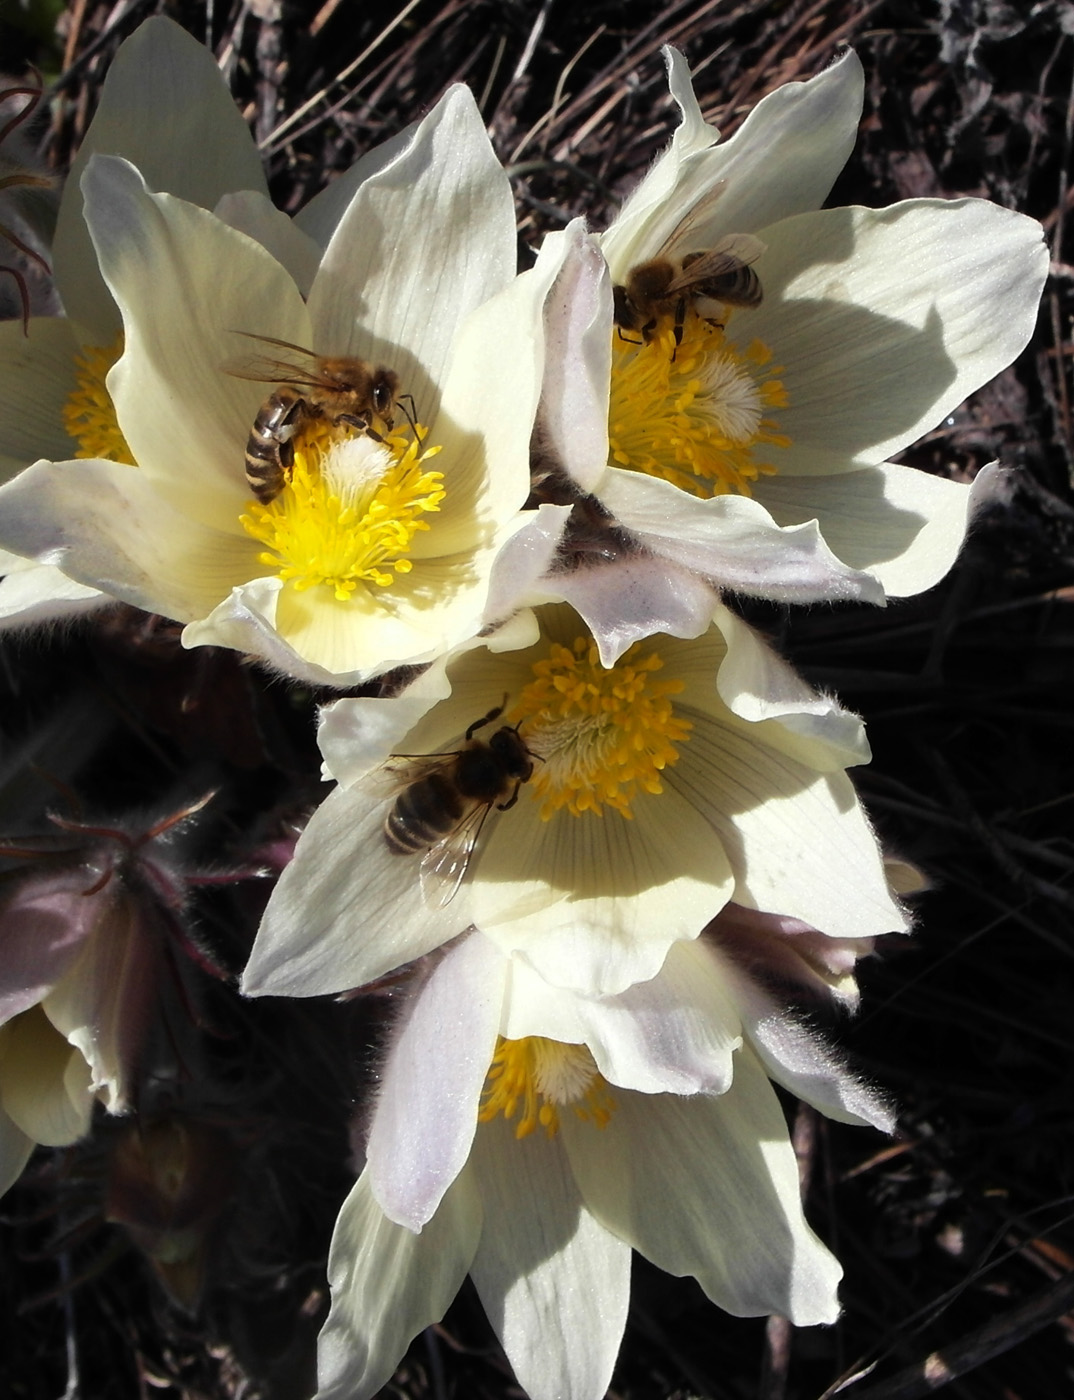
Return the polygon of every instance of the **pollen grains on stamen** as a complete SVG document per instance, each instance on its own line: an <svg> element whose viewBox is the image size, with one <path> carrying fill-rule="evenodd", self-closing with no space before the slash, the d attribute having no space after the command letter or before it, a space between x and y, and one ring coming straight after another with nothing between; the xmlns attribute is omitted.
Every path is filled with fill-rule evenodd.
<svg viewBox="0 0 1074 1400"><path fill-rule="evenodd" d="M75 459L104 459L128 465L136 465L135 460L119 426L114 406L106 386L106 375L123 353L123 337L122 332L110 345L84 347L75 358L76 384L61 412L67 434L78 444Z"/></svg>
<svg viewBox="0 0 1074 1400"><path fill-rule="evenodd" d="M645 343L636 344L614 332L609 419L610 460L616 464L662 478L702 499L729 493L751 496L751 483L778 470L762 456L765 446L788 447L791 440L779 430L771 411L788 406L787 394L767 347L756 339L743 350L726 336L725 329L706 321L691 308L686 313L681 342L677 347L670 319ZM728 325L734 313L729 309L725 317Z"/></svg>
<svg viewBox="0 0 1074 1400"><path fill-rule="evenodd" d="M540 816L546 821L563 808L577 817L587 812L603 817L606 805L629 819L631 804L640 792L662 793L661 771L680 757L676 744L688 739L692 724L674 713L671 697L683 690L683 681L656 677L664 664L658 653L635 642L612 668L602 667L596 644L590 637L577 637L570 647L553 641L547 657L533 664L534 679L524 687L508 718L519 728L530 751L539 759L529 786L541 804Z"/></svg>
<svg viewBox="0 0 1074 1400"><path fill-rule="evenodd" d="M442 472L426 470L425 463L439 452L439 447L423 447L424 430L419 427L413 437L398 432L382 440L316 421L306 426L294 439L294 463L285 486L271 502L251 502L240 520L247 533L267 547L259 559L300 592L320 585L330 588L338 601L348 601L360 587L386 588L413 569L409 554L414 534L431 528L424 515L437 512L445 495Z"/></svg>
<svg viewBox="0 0 1074 1400"><path fill-rule="evenodd" d="M514 1135L521 1140L542 1126L550 1138L559 1131L560 1110L569 1106L577 1118L603 1129L617 1106L586 1045L564 1043L536 1036L513 1040L500 1037L488 1074L478 1121L487 1122L502 1114L509 1123L522 1110Z"/></svg>

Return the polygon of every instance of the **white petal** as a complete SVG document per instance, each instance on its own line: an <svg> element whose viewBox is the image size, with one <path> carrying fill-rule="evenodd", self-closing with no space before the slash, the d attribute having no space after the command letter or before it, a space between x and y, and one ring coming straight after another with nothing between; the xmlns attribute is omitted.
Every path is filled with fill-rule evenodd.
<svg viewBox="0 0 1074 1400"><path fill-rule="evenodd" d="M607 265L594 238L585 234L583 221L575 220L563 231L549 235L541 254L557 239L568 245L562 269L549 295L545 310L546 362L537 437L537 469L541 466L542 454L548 452L553 465L567 472L584 492L593 490L601 479L608 456L608 409L612 346L612 295Z"/></svg>
<svg viewBox="0 0 1074 1400"><path fill-rule="evenodd" d="M450 345L463 317L513 280L516 262L514 207L509 181L495 156L470 89L455 85L419 125L406 149L359 185L326 250L308 301L319 350L330 345L335 353L355 354L396 369L406 392L414 393L422 420L428 424Z"/></svg>
<svg viewBox="0 0 1074 1400"><path fill-rule="evenodd" d="M369 1188L388 1218L413 1230L420 1230L438 1209L444 1195L467 1161L477 1124L480 1097L496 1045L507 964L495 947L475 931L450 948L417 992L402 1024L396 1027L379 1079L378 1094L366 1148Z"/></svg>
<svg viewBox="0 0 1074 1400"><path fill-rule="evenodd" d="M404 738L433 704L451 694L442 660L432 665L398 696L389 698L348 698L326 706L321 712L317 742L325 759L326 774L348 788L392 754L404 751Z"/></svg>
<svg viewBox="0 0 1074 1400"><path fill-rule="evenodd" d="M420 123L414 122L361 157L347 171L332 178L327 186L309 201L295 217L295 224L323 250L327 247L340 221L349 207L360 184L372 175L392 162L409 147Z"/></svg>
<svg viewBox="0 0 1074 1400"><path fill-rule="evenodd" d="M705 249L726 233L754 232L794 213L819 208L854 146L862 103L863 71L855 53L849 52L809 82L784 84L762 100L731 139L705 151L697 122L684 108L684 124L690 131L689 150L677 151L675 142L625 204L616 222L601 241L615 280L621 282L632 265L655 255L682 219L721 181L727 182L709 209L700 210L690 241L692 249ZM672 92L682 102L683 94L673 81Z"/></svg>
<svg viewBox="0 0 1074 1400"><path fill-rule="evenodd" d="M270 199L258 191L246 190L224 195L212 210L221 221L252 238L269 252L289 273L303 297L308 295L320 261L321 249L311 237L300 229L292 219L273 205Z"/></svg>
<svg viewBox="0 0 1074 1400"><path fill-rule="evenodd" d="M103 274L124 316L125 350L106 381L123 434L141 471L159 481L185 512L219 528L240 531L238 517L251 496L245 480L243 454L252 423L266 394L265 386L226 374L224 364L257 352L255 343L236 333L269 335L310 346L309 322L302 299L290 276L260 245L201 208L168 195L150 194L137 170L114 157L97 156L83 175L86 214Z"/></svg>
<svg viewBox="0 0 1074 1400"><path fill-rule="evenodd" d="M21 320L0 322L0 478L4 480L39 458L62 459L71 455L74 446L63 425L62 410L75 385L75 357L78 347L69 322L61 318L32 318L28 336L24 336Z"/></svg>
<svg viewBox="0 0 1074 1400"><path fill-rule="evenodd" d="M608 1125L602 1130L563 1116L563 1139L586 1203L600 1221L661 1268L677 1276L693 1275L713 1302L738 1317L780 1313L801 1326L833 1321L839 1312L835 1288L843 1271L805 1223L800 1203L797 1165L779 1103L756 1059L744 1047L736 1056L734 1084L724 1096L639 1096L621 1089Z"/></svg>
<svg viewBox="0 0 1074 1400"><path fill-rule="evenodd" d="M112 902L103 892L87 896L85 892L96 883L99 872L91 867L61 868L51 871L46 866L38 873L23 878L6 892L0 911L0 1023L38 1003L71 966L104 909Z"/></svg>
<svg viewBox="0 0 1074 1400"><path fill-rule="evenodd" d="M412 1338L444 1315L468 1270L480 1231L481 1207L466 1173L450 1190L434 1219L418 1235L388 1220L373 1200L365 1175L356 1183L340 1211L331 1245L327 1272L332 1293L331 1311L319 1338L317 1400L369 1400L389 1380Z"/></svg>
<svg viewBox="0 0 1074 1400"><path fill-rule="evenodd" d="M503 1345L521 1386L533 1400L602 1400L608 1386L625 1325L629 1298L630 1248L596 1222L583 1205L560 1143L538 1130L523 1142L516 1141L510 1127L498 1118L479 1130L471 1162L480 1186L484 1223L471 1274L486 1312Z"/></svg>
<svg viewBox="0 0 1074 1400"><path fill-rule="evenodd" d="M88 1132L93 1103L88 1069L79 1051L73 1049L51 1025L39 1007L34 1007L0 1028L0 1101L3 1109L19 1129L35 1142L50 1146L67 1145ZM70 1074L72 1057L79 1062L74 1075ZM80 1093L75 1090L80 1078Z"/></svg>
<svg viewBox="0 0 1074 1400"><path fill-rule="evenodd" d="M244 536L217 531L173 509L152 480L136 467L98 460L35 464L0 490L0 543L44 564L59 567L69 578L149 611L183 621L209 611L237 581L256 569L256 542Z"/></svg>
<svg viewBox="0 0 1074 1400"><path fill-rule="evenodd" d="M34 1141L20 1129L3 1109L2 1070L0 1070L0 1197L4 1194L21 1174L34 1148Z"/></svg>
<svg viewBox="0 0 1074 1400"><path fill-rule="evenodd" d="M1037 222L979 199L957 201L913 200L881 210L836 209L798 216L764 230L768 248L757 265L765 290L765 302L742 321L743 330L767 343L780 365L790 405L778 412L780 430L792 438L791 447L772 449L771 460L786 474L825 474L876 465L915 440L1016 357L1032 333L1049 258Z"/></svg>
<svg viewBox="0 0 1074 1400"><path fill-rule="evenodd" d="M243 979L242 990L248 995L320 995L361 986L445 943L471 923L465 884L451 905L438 910L423 902L413 858L391 854L382 833L387 806L382 796L336 788L322 804L306 828L268 903Z"/></svg>
<svg viewBox="0 0 1074 1400"><path fill-rule="evenodd" d="M56 568L38 565L21 559L17 568L10 567L7 559L0 557L0 571L7 571L0 583L0 630L38 625L47 622L76 618L110 604L113 600L97 589L74 582Z"/></svg>
<svg viewBox="0 0 1074 1400"><path fill-rule="evenodd" d="M486 620L493 622L509 617L512 610L524 603L543 601L549 591L541 585L542 577L552 568L558 546L573 507L541 504L536 511L527 511L528 520L508 541L498 553L493 567L485 613Z"/></svg>
<svg viewBox="0 0 1074 1400"><path fill-rule="evenodd" d="M888 463L828 477L779 475L758 483L757 496L783 526L817 518L827 544L840 558L855 568L867 569L880 582L889 597L904 597L926 590L942 579L953 565L976 509L996 492L1001 479L994 464L981 469L970 487L903 466Z"/></svg>
<svg viewBox="0 0 1074 1400"><path fill-rule="evenodd" d="M849 600L883 602L883 590L871 576L848 567L833 554L812 521L781 529L761 502L729 494L701 500L665 481L636 472L610 467L597 491L604 506L649 549L674 563L705 575L722 588L785 602Z"/></svg>
<svg viewBox="0 0 1074 1400"><path fill-rule="evenodd" d="M94 152L124 156L140 169L152 189L167 191L209 209L229 190L267 190L258 151L209 50L169 19L155 16L145 21L119 48L108 69L96 112L65 185L53 250L55 274L68 315L82 326L95 344L108 343L119 329L119 317L102 281L82 216L80 177Z"/></svg>

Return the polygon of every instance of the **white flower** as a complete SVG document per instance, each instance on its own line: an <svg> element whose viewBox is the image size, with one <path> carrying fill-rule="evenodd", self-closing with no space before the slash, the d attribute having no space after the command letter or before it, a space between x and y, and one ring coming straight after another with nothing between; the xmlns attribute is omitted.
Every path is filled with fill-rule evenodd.
<svg viewBox="0 0 1074 1400"><path fill-rule="evenodd" d="M119 599L188 623L184 643L236 646L309 681L354 683L402 663L427 661L480 630L492 560L501 544L528 519L518 514L529 492L528 444L542 373L541 307L558 265L548 258L518 280L512 195L470 92L457 86L400 142L374 162L339 214L306 298L292 271L261 244L195 204L153 192L126 161L97 156L83 175L88 222L105 280L123 316L126 349L107 377L119 427L138 469L106 460L36 464L0 492L0 542ZM243 458L253 422L272 387L225 372L252 344L235 333L291 343L319 354L354 356L394 370L399 382L396 430L380 442L316 418L293 437L294 472L268 505L253 501ZM405 409L416 418L400 433Z"/></svg>
<svg viewBox="0 0 1074 1400"><path fill-rule="evenodd" d="M879 850L844 769L869 757L859 719L810 689L741 622L721 607L705 636L687 642L665 637L634 646L615 667L604 669L578 616L562 604L539 610L540 626L521 616L500 644L513 650L471 649L429 670L398 698L342 700L326 711L319 736L328 771L340 782L311 820L269 903L244 979L247 992L309 995L358 986L435 948L476 923L507 952L520 952L547 980L592 994L611 994L656 974L672 942L694 938L729 900L801 920L836 937L862 937L904 927L903 915L889 894ZM513 725L532 758L532 774L509 811L490 810L457 896L420 869L438 855L400 854L384 830L395 800L381 765L393 755L449 754L462 748L466 731L502 704L501 725ZM400 759L388 764L387 777L406 784L412 767ZM511 803L509 783L497 801Z"/></svg>
<svg viewBox="0 0 1074 1400"><path fill-rule="evenodd" d="M63 460L74 455L105 455L128 461L103 384L103 373L117 356L121 324L118 310L103 280L84 220L80 176L95 152L118 154L135 162L151 184L210 209L230 194L232 209L246 211L267 229L284 216L272 214L259 153L210 52L171 20L156 16L147 20L117 51L101 90L100 101L63 192L52 254L56 284L67 316L32 318L25 337L20 323L0 322L0 481L42 458ZM101 590L65 577L58 569L0 551L0 625L23 625L101 605ZM112 422L111 451L98 428ZM79 412L80 404L96 409L96 422Z"/></svg>
<svg viewBox="0 0 1074 1400"><path fill-rule="evenodd" d="M693 1275L714 1303L740 1317L778 1312L802 1326L835 1320L840 1268L803 1220L795 1161L781 1109L744 1031L719 955L701 942L675 944L658 976L613 998L588 999L553 988L476 931L451 948L428 977L393 1040L369 1132L367 1169L342 1208L328 1261L333 1304L320 1341L318 1400L364 1400L388 1380L412 1336L441 1317L468 1272L522 1385L534 1400L601 1400L609 1381L627 1315L631 1247L674 1275ZM815 1098L846 1120L891 1126L886 1109L829 1056Z"/></svg>
<svg viewBox="0 0 1074 1400"><path fill-rule="evenodd" d="M695 636L706 624L712 589L722 587L786 601L903 596L931 587L952 566L976 502L995 485L995 470L982 471L973 489L888 462L1018 355L1031 334L1049 260L1038 223L982 200L912 200L884 209L819 209L853 144L861 106L862 66L850 52L810 82L786 84L764 99L726 144L702 118L681 54L667 49L671 90L683 119L669 146L599 240L574 227L554 236L572 247L548 306L549 353L537 464L547 502L565 502L581 493L559 567L534 594L567 596L591 622L608 663L632 640L659 629ZM613 329L613 285L625 286L634 267L658 256L674 233L676 256L712 248L728 235L752 235L764 301L754 309L723 305L687 297L680 344L668 311L646 332ZM509 552L500 565L512 581L534 570Z"/></svg>

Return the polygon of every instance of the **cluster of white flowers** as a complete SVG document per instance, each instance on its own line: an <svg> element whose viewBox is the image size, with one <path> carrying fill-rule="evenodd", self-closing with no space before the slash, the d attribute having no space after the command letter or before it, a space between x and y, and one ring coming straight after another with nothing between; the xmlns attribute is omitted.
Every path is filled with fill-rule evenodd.
<svg viewBox="0 0 1074 1400"><path fill-rule="evenodd" d="M329 1263L332 1305L320 1347L320 1397L369 1397L388 1379L413 1335L440 1318L468 1272L523 1387L537 1400L604 1395L625 1324L632 1248L675 1275L690 1274L728 1312L823 1324L837 1317L839 1265L804 1220L794 1155L772 1079L833 1118L891 1129L891 1113L788 1008L802 997L854 1005L854 963L876 936L908 927L897 893L913 876L885 861L845 770L870 756L860 720L803 682L721 599L725 590L790 602L857 600L874 605L932 587L950 568L995 467L966 487L889 461L1012 360L1029 339L1048 262L1038 224L982 200L912 200L887 209L820 208L855 142L864 79L855 54L764 99L727 142L703 119L681 54L665 54L681 124L604 234L571 223L518 275L512 193L469 89L453 87L422 121L371 153L291 219L271 207L257 153L209 54L168 20L151 19L120 49L64 197L53 258L66 317L0 325L1 619L14 627L123 602L182 622L185 646L230 646L304 682L370 691L322 711L319 742L334 789L310 821L270 901L242 983L245 994L307 996L348 991L422 959L382 1067L361 1176L341 1210ZM0 969L0 1185L20 1171L31 1141L66 1142L84 1130L94 1093L123 1108L114 1053L102 1069L82 1017L55 1013L67 968L92 945L92 929L52 940L49 968L33 966L32 945L73 882L62 870L50 889L18 895ZM327 403L324 361L343 356L392 371L394 409ZM47 1124L27 1110L21 1040L49 1032L48 1071L68 1096ZM667 295L631 292L634 269L670 261ZM737 247L699 278L688 255ZM277 478L265 489L246 465L260 450ZM244 367L252 348L278 369Z"/></svg>

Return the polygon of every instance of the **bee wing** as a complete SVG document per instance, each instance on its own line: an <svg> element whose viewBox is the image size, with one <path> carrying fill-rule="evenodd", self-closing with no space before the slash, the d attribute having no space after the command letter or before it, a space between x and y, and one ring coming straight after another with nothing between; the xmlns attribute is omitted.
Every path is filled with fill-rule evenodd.
<svg viewBox="0 0 1074 1400"><path fill-rule="evenodd" d="M716 182L691 208L671 233L655 257L674 256L681 250L690 251L687 245L696 228L706 220L711 210L723 194L727 184L726 179Z"/></svg>
<svg viewBox="0 0 1074 1400"><path fill-rule="evenodd" d="M703 253L689 264L688 268L672 281L668 288L669 295L679 291L684 291L702 281L728 273L753 263L762 255L767 245L753 235L739 234L724 237L711 249Z"/></svg>
<svg viewBox="0 0 1074 1400"><path fill-rule="evenodd" d="M319 386L325 384L324 376L317 371L316 367L299 365L289 361L263 356L230 358L221 365L221 369L232 377L259 382L303 386Z"/></svg>
<svg viewBox="0 0 1074 1400"><path fill-rule="evenodd" d="M451 832L429 849L422 858L420 869L420 884L424 900L431 908L442 909L454 899L465 875L482 829L491 809L491 804L479 803L464 816Z"/></svg>

